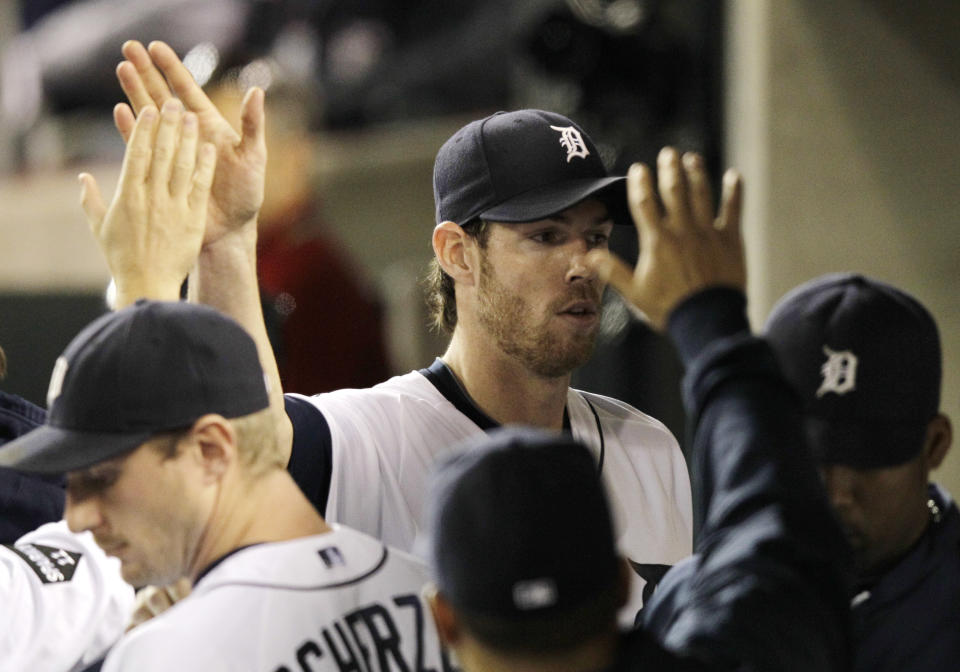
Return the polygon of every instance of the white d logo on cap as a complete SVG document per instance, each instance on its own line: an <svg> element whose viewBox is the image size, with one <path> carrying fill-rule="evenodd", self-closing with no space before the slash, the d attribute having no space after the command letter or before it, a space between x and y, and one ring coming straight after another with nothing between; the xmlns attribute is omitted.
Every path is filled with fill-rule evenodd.
<svg viewBox="0 0 960 672"><path fill-rule="evenodd" d="M561 145L567 152L566 161L569 163L572 158L577 157L585 158L589 155L589 151L586 146L579 131L574 126L563 127L551 126L550 128L559 132L561 136L559 141Z"/></svg>
<svg viewBox="0 0 960 672"><path fill-rule="evenodd" d="M61 393L63 383L68 367L68 362L63 356L59 356L56 361L52 372L47 394L47 405L48 409L52 407L53 403Z"/></svg>
<svg viewBox="0 0 960 672"><path fill-rule="evenodd" d="M829 359L821 365L821 372L823 376L823 380L815 396L820 399L825 393L831 392L842 395L855 389L858 359L856 355L848 350L834 351L824 345L823 350Z"/></svg>

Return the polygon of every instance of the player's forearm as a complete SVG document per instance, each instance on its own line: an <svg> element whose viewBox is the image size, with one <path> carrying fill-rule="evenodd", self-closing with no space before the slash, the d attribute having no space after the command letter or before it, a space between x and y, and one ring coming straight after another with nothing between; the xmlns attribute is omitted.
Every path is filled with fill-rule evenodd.
<svg viewBox="0 0 960 672"><path fill-rule="evenodd" d="M844 545L803 438L799 402L783 378L769 344L750 334L743 295L728 289L704 291L681 304L670 317L670 333L687 368L684 384L685 404L695 428L691 462L700 503L697 549L702 558L696 589L698 609L710 614L711 623L730 622L722 641L727 652L762 669L842 669L846 658L843 623L847 608L843 595ZM749 638L737 633L734 613L772 614L751 627ZM710 632L693 629L685 635L692 641L712 643Z"/></svg>
<svg viewBox="0 0 960 672"><path fill-rule="evenodd" d="M211 306L234 319L246 329L256 342L262 367L270 383L271 407L275 414L278 433L278 444L285 462L289 458L292 432L289 420L284 410L283 392L275 356L268 337L263 315L256 270L256 220L203 247L189 282L191 300Z"/></svg>

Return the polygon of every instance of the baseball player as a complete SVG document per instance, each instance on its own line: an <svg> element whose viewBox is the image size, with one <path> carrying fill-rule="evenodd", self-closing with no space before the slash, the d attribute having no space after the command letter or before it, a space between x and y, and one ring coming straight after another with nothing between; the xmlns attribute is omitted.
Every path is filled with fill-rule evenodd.
<svg viewBox="0 0 960 672"><path fill-rule="evenodd" d="M960 667L960 510L946 489L930 481L930 472L941 464L952 446L952 428L948 416L939 409L943 359L935 318L916 298L889 284L854 273L837 273L820 276L790 291L773 309L764 329L789 379L804 401L805 429L832 503L853 550L857 576L850 602L856 648L854 669L862 672L952 670Z"/></svg>
<svg viewBox="0 0 960 672"><path fill-rule="evenodd" d="M450 669L418 595L426 577L422 563L354 530L326 523L292 480L279 450L268 385L254 341L241 326L209 307L182 302L140 301L90 323L68 346L55 365L48 395L50 411L44 425L0 450L0 465L41 473L67 473L66 519L72 531L92 533L99 547L120 560L122 577L133 585L167 585L184 576L193 582L192 593L167 611L135 629L110 651L102 670L229 670ZM174 232L192 232L199 244L216 158L206 145L198 148L197 117L170 100L161 111L146 109L133 129L113 204L102 209L95 180L84 175L84 201L94 229L101 237L123 232L134 246L169 245L166 237L152 238L151 218L160 217ZM129 285L118 283L118 301L129 295ZM121 257L115 246L109 259L113 269Z"/></svg>
<svg viewBox="0 0 960 672"><path fill-rule="evenodd" d="M266 384L253 342L240 326L210 308L191 303L144 302L98 319L79 334L59 358L51 379L49 419L41 428L3 447L0 462L19 469L44 473L68 472L67 522L75 532L87 531L108 554L120 559L122 577L134 584L168 583L183 575L195 582L192 594L164 613L130 632L108 655L103 670L255 670L422 669L449 669L418 596L426 576L422 563L348 527L328 526L298 489L269 446L274 430ZM51 540L49 535L26 538L10 552L24 556L43 581L66 583L86 564L75 547ZM59 627L103 627L106 604L87 621L61 623ZM15 611L4 637L29 630Z"/></svg>
<svg viewBox="0 0 960 672"><path fill-rule="evenodd" d="M294 437L289 468L310 498L325 515L409 550L422 524L423 500L429 466L455 442L504 424L522 423L571 433L589 445L613 499L620 546L630 560L636 586L625 619L631 620L665 569L690 552L692 519L687 469L676 440L660 422L616 400L569 389L570 372L589 357L598 324L603 284L584 260L590 250L604 248L624 203L623 178L609 177L590 138L568 118L544 111L527 110L496 115L467 125L441 148L435 166L436 225L433 236L437 284L447 288L438 319L452 329L449 348L433 365L365 390L343 390L314 397L287 395L286 406ZM262 135L262 92L253 89L246 101L242 136L232 131L167 45L126 42L117 74L133 108L119 105L114 116L121 133L127 137L137 111L171 98L171 90L200 117L204 137L217 144L221 158L212 195L211 214L195 277L196 298L233 316L257 336L263 356L271 357L254 291L255 217L262 193L262 160L255 139ZM133 263L123 269L132 285L145 273ZM281 434L291 430L284 419Z"/></svg>
<svg viewBox="0 0 960 672"><path fill-rule="evenodd" d="M431 484L428 555L435 584L427 592L440 633L467 672L563 672L772 670L804 672L848 669L850 649L846 629L844 541L803 440L798 400L779 369L770 345L751 335L745 313L745 270L739 234L739 180L732 172L725 180L727 206L716 219L702 176L702 158L687 153L681 169L672 150L660 154L659 179L664 208L658 206L650 170L637 164L628 173L630 200L643 248L636 271L599 251L595 256L598 269L659 329L667 330L686 366L683 397L694 425L692 458L703 524L695 555L671 569L645 607L643 628L618 633L614 608L626 598L625 564L614 545L610 513L593 461L577 440L509 427L473 442L440 466Z"/></svg>

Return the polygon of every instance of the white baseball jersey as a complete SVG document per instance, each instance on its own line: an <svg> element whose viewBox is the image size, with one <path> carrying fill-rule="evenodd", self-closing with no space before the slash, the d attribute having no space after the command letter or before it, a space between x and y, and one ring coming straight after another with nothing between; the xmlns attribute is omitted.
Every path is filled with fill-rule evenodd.
<svg viewBox="0 0 960 672"><path fill-rule="evenodd" d="M62 672L81 669L100 658L109 646L119 639L130 619L134 601L134 590L121 579L119 560L108 558L95 543L90 533L75 534L61 521L46 524L20 538L12 546L0 546L0 670L7 672L41 671Z"/></svg>
<svg viewBox="0 0 960 672"><path fill-rule="evenodd" d="M222 559L198 578L190 595L160 615L131 631L109 653L102 672L132 671L233 672L248 670L259 672L429 670L437 672L454 669L442 654L431 616L419 595L427 574L424 565L407 554L388 548L376 539L344 527L335 526L331 532L283 542L258 544L240 549Z"/></svg>
<svg viewBox="0 0 960 672"><path fill-rule="evenodd" d="M308 450L331 462L331 475L325 511L326 518L366 532L397 548L411 550L422 525L428 479L433 463L459 441L498 425L475 406L439 359L428 369L397 376L372 388L358 390L346 389L314 396L288 395L288 413L295 404L300 412L291 413L295 434L295 452ZM593 450L610 497L621 552L631 561L635 577L630 605L623 612L622 621L630 622L667 568L692 552L692 508L689 478L684 457L674 436L662 423L615 399L570 389L568 393L566 412L571 433ZM309 429L303 421L305 402L322 413L329 435L307 440L305 448L301 434Z"/></svg>

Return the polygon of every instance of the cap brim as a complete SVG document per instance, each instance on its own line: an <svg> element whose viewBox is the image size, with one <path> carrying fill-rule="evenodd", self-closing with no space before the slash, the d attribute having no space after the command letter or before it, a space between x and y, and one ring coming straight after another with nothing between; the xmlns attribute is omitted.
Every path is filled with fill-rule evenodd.
<svg viewBox="0 0 960 672"><path fill-rule="evenodd" d="M128 434L83 432L42 425L0 448L0 466L7 467L26 472L46 474L57 474L86 468L129 452L155 435L155 430Z"/></svg>
<svg viewBox="0 0 960 672"><path fill-rule="evenodd" d="M862 426L829 420L816 416L806 416L805 428L811 452L817 461L826 464L839 464L861 469L875 469L900 465L916 457L922 448L927 427L920 425L879 424L867 428Z"/></svg>
<svg viewBox="0 0 960 672"><path fill-rule="evenodd" d="M613 177L580 179L551 184L519 194L478 214L480 218L491 221L511 223L529 222L543 219L560 212L591 196L598 195L609 196L610 216L616 224L630 224L626 204L625 176Z"/></svg>

